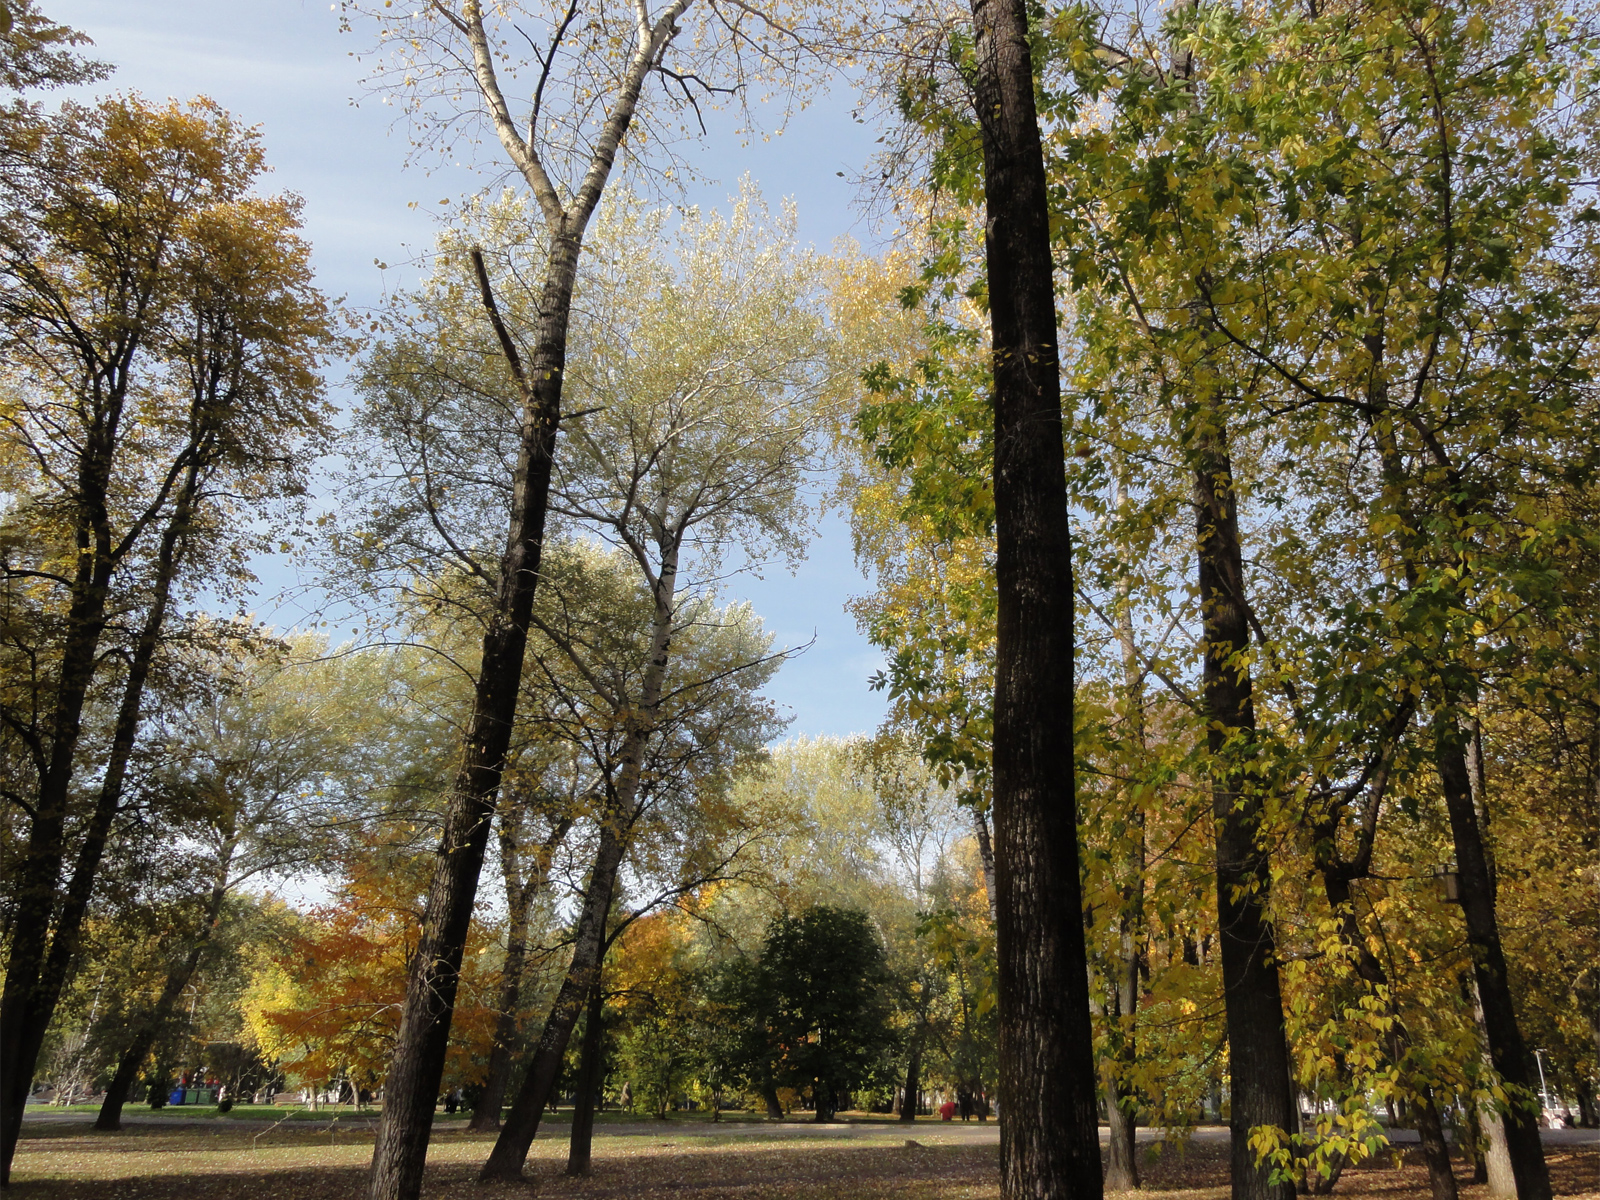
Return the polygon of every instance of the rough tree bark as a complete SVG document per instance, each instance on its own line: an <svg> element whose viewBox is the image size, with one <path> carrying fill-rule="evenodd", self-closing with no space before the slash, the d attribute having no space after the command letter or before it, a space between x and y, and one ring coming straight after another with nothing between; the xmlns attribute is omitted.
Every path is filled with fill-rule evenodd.
<svg viewBox="0 0 1600 1200"><path fill-rule="evenodd" d="M1271 1183L1271 1166L1258 1166L1249 1144L1251 1130L1268 1125L1291 1135L1299 1127L1289 1084L1289 1062L1273 931L1267 908L1271 878L1267 853L1256 843L1262 805L1243 763L1256 730L1249 668L1236 659L1249 645L1242 553L1226 432L1213 413L1200 417L1207 425L1195 439L1198 582L1202 614L1203 675L1202 704L1214 766L1212 779L1220 949L1224 982L1230 1080L1231 1189L1234 1200L1294 1200L1293 1182Z"/></svg>
<svg viewBox="0 0 1600 1200"><path fill-rule="evenodd" d="M1080 886L1074 763L1073 586L1063 451L1057 324L1046 181L1036 109L1027 10L1022 0L972 0L976 55L975 98L982 133L986 255L993 351L994 453L998 611L993 753L999 1007L1002 1195L1008 1200L1039 1197L1097 1199L1102 1194L1096 1089Z"/></svg>

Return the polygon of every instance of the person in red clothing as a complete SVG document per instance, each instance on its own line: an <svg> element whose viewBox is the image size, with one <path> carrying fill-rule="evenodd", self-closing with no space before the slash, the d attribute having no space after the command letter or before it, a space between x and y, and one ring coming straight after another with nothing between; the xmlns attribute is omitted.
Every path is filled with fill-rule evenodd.
<svg viewBox="0 0 1600 1200"><path fill-rule="evenodd" d="M955 1101L948 1100L939 1107L939 1112L943 1121L948 1122L952 1121L957 1108Z"/></svg>

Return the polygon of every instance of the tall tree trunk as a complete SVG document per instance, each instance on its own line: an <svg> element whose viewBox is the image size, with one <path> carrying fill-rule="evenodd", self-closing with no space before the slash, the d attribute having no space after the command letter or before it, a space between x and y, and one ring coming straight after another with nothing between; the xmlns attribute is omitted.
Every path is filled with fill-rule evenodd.
<svg viewBox="0 0 1600 1200"><path fill-rule="evenodd" d="M1144 932L1144 891L1146 864L1145 811L1142 802L1128 798L1129 841L1120 896L1119 952L1114 962L1113 992L1115 999L1111 1045L1114 1071L1107 1074L1105 1089L1109 1144L1104 1186L1111 1191L1136 1190L1140 1185L1137 1154L1137 1118L1134 1089L1127 1083L1137 1065L1136 1023ZM1134 641L1130 600L1131 584L1125 577L1119 581L1116 625L1121 654L1128 743L1142 766L1146 756L1143 678ZM1128 501L1124 466L1119 461L1116 480L1116 500L1120 509Z"/></svg>
<svg viewBox="0 0 1600 1200"><path fill-rule="evenodd" d="M603 1042L604 997L601 976L597 973L588 1004L570 1138L569 1157L566 1172L569 1176L585 1176L590 1174L594 1117L597 1095L604 1079L602 1064Z"/></svg>
<svg viewBox="0 0 1600 1200"><path fill-rule="evenodd" d="M81 544L80 569L65 619L65 634L50 728L49 749L40 762L35 808L25 846L13 878L13 907L4 989L0 996L0 1186L7 1186L23 1115L44 1036L60 992L61 982L53 983L45 970L66 847L66 833L71 779L88 690L93 677L105 621L105 607L111 573L104 556L92 554Z"/></svg>
<svg viewBox="0 0 1600 1200"><path fill-rule="evenodd" d="M1102 1193L1097 1126L1097 1101L1080 886L1074 765L1073 586L1062 435L1057 325L1046 179L1035 103L1027 9L1022 0L972 0L976 56L976 108L982 129L987 273L993 348L994 456L998 608L993 750L1001 1103L1001 1191L1005 1200L1044 1197L1096 1200Z"/></svg>
<svg viewBox="0 0 1600 1200"><path fill-rule="evenodd" d="M104 598L109 586L109 570L94 580L89 591L99 599L77 618L84 630L66 656L75 660L87 653L90 661L71 668L64 660L57 729L70 728L70 737L59 733L53 747L52 775L41 784L40 819L35 820L18 890L4 998L0 1003L0 1171L0 1186L7 1186L22 1115L44 1039L81 945L83 925L115 817L120 810L128 767L141 723L143 697L164 628L172 589L186 551L205 461L199 450L211 439L204 424L190 441L191 454L156 552L150 604L133 646L101 783L82 835L71 878L56 912L56 886L65 855L64 824L66 797L94 653L104 621Z"/></svg>
<svg viewBox="0 0 1600 1200"><path fill-rule="evenodd" d="M768 1119L782 1120L785 1115L774 1084L770 1080L761 1087L761 1093L765 1106Z"/></svg>
<svg viewBox="0 0 1600 1200"><path fill-rule="evenodd" d="M1464 740L1450 704L1445 704L1443 715L1434 721L1435 763L1444 795L1454 843L1461 902L1491 1061L1501 1080L1519 1093L1501 1116L1518 1200L1550 1200L1552 1193L1536 1118L1522 1099L1535 1093L1531 1060L1517 1021L1495 911L1492 880L1475 806Z"/></svg>
<svg viewBox="0 0 1600 1200"><path fill-rule="evenodd" d="M506 955L502 967L498 1014L484 1084L468 1128L472 1132L498 1131L515 1041L521 981L526 962L529 919L532 902L545 883L553 856L574 823L570 816L561 817L539 849L525 879L521 877L517 839L518 822L508 814L502 814L501 857L507 897L508 926Z"/></svg>
<svg viewBox="0 0 1600 1200"><path fill-rule="evenodd" d="M1289 1085L1289 1063L1273 928L1267 913L1271 877L1267 853L1257 844L1262 805L1245 763L1256 731L1249 669L1240 659L1249 644L1243 566L1226 432L1216 413L1201 413L1201 421L1210 423L1195 438L1198 576L1203 628L1203 707L1213 765L1212 789L1216 834L1217 893L1231 1088L1231 1184L1233 1200L1293 1200L1293 1182L1271 1183L1271 1166L1258 1164L1249 1143L1252 1129L1273 1126L1290 1136L1298 1127Z"/></svg>
<svg viewBox="0 0 1600 1200"><path fill-rule="evenodd" d="M522 426L506 548L500 566L494 615L485 634L473 706L463 738L461 762L453 782L390 1068L368 1185L369 1200L418 1200L447 1048L464 947L520 693L527 634L539 572L563 382L570 310L581 236L562 227L552 237L533 360L527 372L499 316L481 254L472 255L483 300L522 396Z"/></svg>

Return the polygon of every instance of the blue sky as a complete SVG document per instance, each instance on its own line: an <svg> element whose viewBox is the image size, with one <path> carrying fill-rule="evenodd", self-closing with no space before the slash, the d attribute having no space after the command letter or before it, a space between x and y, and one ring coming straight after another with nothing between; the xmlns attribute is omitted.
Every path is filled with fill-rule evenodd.
<svg viewBox="0 0 1600 1200"><path fill-rule="evenodd" d="M272 173L267 186L299 193L306 200L306 223L323 289L360 309L377 303L383 279L373 261L402 262L431 245L439 199L477 190L485 179L465 169L405 169L406 129L393 125L395 110L362 93L355 54L368 46L363 34L340 34L337 14L322 0L41 0L44 12L91 35L98 55L118 66L106 89L138 91L151 98L209 96L249 123L261 125ZM859 635L842 605L866 584L853 562L847 525L837 516L823 517L806 563L794 577L780 566L730 584L731 594L750 600L783 645L816 644L783 668L769 692L796 717L790 732L816 735L871 731L882 717L883 702L865 683L881 658ZM851 120L852 93L819 96L779 137L745 144L710 121L712 135L686 153L706 182L691 189L687 199L707 206L720 203L748 171L770 199L794 198L802 239L824 250L844 235L871 244L870 232L856 210L850 182L874 149L872 128ZM279 605L272 594L294 581L292 566L282 561L257 565L265 585L256 611L282 625L304 620L302 607Z"/></svg>

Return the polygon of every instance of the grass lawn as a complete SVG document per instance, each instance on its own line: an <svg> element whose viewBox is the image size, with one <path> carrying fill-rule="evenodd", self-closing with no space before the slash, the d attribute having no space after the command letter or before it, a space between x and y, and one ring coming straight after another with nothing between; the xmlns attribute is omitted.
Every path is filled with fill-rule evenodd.
<svg viewBox="0 0 1600 1200"><path fill-rule="evenodd" d="M493 1140L458 1126L437 1128L430 1151L426 1196L484 1200L538 1194L541 1200L606 1198L654 1200L686 1194L709 1200L998 1200L996 1146L972 1144L934 1123L861 1132L847 1140L799 1135L687 1133L665 1122L645 1133L598 1133L593 1175L583 1180L565 1178L566 1130L541 1134L529 1159L526 1184L480 1189L473 1179ZM287 1124L258 1139L259 1131L219 1122L213 1129L137 1126L117 1134L93 1134L84 1123L26 1127L14 1165L12 1195L21 1200L155 1200L358 1200L373 1142L369 1130L321 1132ZM1226 1147L1220 1141L1152 1148L1144 1165L1146 1189L1166 1200L1226 1200ZM1384 1200L1427 1200L1427 1178L1414 1150L1397 1169L1387 1158L1346 1173L1335 1193ZM1600 1198L1600 1154L1590 1147L1548 1147L1557 1196ZM1463 1185L1463 1200L1483 1200L1485 1188ZM908 1132L923 1145L907 1146Z"/></svg>

